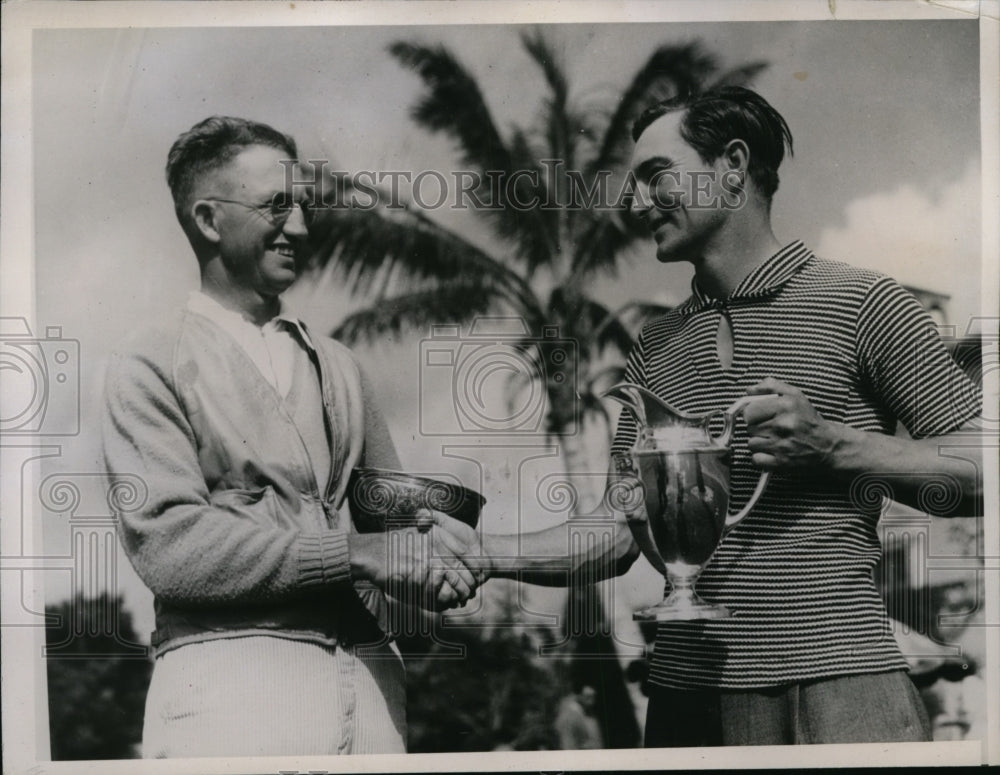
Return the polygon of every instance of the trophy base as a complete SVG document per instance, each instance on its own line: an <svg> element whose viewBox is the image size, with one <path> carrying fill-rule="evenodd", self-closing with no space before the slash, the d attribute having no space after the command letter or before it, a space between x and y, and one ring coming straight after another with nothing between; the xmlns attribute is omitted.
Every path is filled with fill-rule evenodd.
<svg viewBox="0 0 1000 775"><path fill-rule="evenodd" d="M696 596L686 596L680 597L673 595L660 603L651 607L634 612L633 621L674 621L697 620L728 618L732 616L731 612L724 606L708 603Z"/></svg>

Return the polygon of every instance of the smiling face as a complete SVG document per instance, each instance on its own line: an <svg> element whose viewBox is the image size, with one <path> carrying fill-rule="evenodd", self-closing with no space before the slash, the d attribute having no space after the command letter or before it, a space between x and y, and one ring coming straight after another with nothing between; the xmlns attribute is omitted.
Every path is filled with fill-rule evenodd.
<svg viewBox="0 0 1000 775"><path fill-rule="evenodd" d="M302 209L296 207L284 217L275 217L271 210L271 203L282 196L292 197L294 193L287 184L285 167L281 162L288 157L286 152L270 146L254 145L245 148L227 164L204 176L200 186L200 200L197 206L210 206L217 248L226 276L221 279L236 290L251 291L264 298L276 297L289 287L297 277L296 248L307 235Z"/></svg>
<svg viewBox="0 0 1000 775"><path fill-rule="evenodd" d="M732 172L721 157L713 163L705 163L696 151L681 137L680 128L683 112L675 111L664 115L653 122L639 137L632 156L631 169L637 183L635 198L631 210L647 224L657 244L657 257L661 262L694 261L701 256L705 247L724 224L731 208L733 180Z"/></svg>

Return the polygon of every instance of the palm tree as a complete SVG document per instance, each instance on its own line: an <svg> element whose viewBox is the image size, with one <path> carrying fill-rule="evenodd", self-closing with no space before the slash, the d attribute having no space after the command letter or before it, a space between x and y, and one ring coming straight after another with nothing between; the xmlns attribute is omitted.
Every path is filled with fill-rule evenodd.
<svg viewBox="0 0 1000 775"><path fill-rule="evenodd" d="M536 124L501 133L476 80L448 49L398 41L388 48L393 57L420 76L425 88L411 110L412 119L423 129L455 140L462 168L479 174L480 180L471 193L490 206L473 210L496 238L497 250L483 249L415 207L324 208L317 219L312 268L327 271L353 293L365 293L372 303L348 316L333 333L350 344L404 331L427 334L430 325L444 322L466 324L485 314L519 316L528 334L514 345L532 362L532 377L544 386L547 397L546 432L560 443L568 472L587 472L580 433L571 433L586 419L601 418L609 426L598 394L621 375L623 358L635 342L627 313L640 317L650 309L636 303L621 311L611 310L587 292L592 281L602 275L614 276L624 252L644 234L625 207L587 206L572 181L622 180L630 145L630 126L645 107L674 94L698 92L708 86L746 83L766 66L758 62L721 72L718 61L697 43L659 46L649 57L612 108L601 110L574 99L566 71L549 42L538 32L521 33L523 48L542 73L547 93ZM568 353L575 362L561 372L577 375L575 380L561 379L545 366L550 357L541 329L555 326L561 338L577 343ZM517 202L572 202L578 205L548 208L515 206ZM334 188L340 201L350 184L339 179ZM497 176L517 183L507 187L493 186Z"/></svg>

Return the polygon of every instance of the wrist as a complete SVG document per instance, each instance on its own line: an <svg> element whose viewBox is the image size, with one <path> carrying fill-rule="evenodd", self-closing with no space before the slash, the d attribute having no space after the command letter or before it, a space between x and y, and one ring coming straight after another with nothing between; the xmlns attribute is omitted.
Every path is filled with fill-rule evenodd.
<svg viewBox="0 0 1000 775"><path fill-rule="evenodd" d="M484 582L490 578L509 578L517 571L516 554L517 556L516 536L493 534L483 534L481 542L481 555L476 558L482 562L478 569L482 574Z"/></svg>
<svg viewBox="0 0 1000 775"><path fill-rule="evenodd" d="M371 534L348 534L349 567L351 579L355 581L369 581L384 590L386 584L385 561L385 549L384 534L379 533Z"/></svg>
<svg viewBox="0 0 1000 775"><path fill-rule="evenodd" d="M827 421L824 434L825 444L824 462L827 469L833 472L849 474L856 471L859 463L859 437L863 432L841 423Z"/></svg>
<svg viewBox="0 0 1000 775"><path fill-rule="evenodd" d="M483 534L480 541L480 553L474 557L467 558L476 563L475 571L480 584L484 583L488 580L496 575L498 571L497 556L497 542L498 536Z"/></svg>

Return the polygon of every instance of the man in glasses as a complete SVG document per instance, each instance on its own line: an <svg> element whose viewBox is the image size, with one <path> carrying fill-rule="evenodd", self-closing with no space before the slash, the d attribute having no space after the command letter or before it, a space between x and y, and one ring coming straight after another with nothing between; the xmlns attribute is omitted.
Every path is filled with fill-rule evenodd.
<svg viewBox="0 0 1000 775"><path fill-rule="evenodd" d="M395 541L390 563L385 534L356 534L343 507L348 473L357 465L399 469L398 457L370 388L349 350L314 333L282 307L280 296L297 278L297 253L308 234L306 205L292 188L285 166L297 157L294 140L269 126L242 119L212 116L179 137L169 152L166 172L177 215L200 265L201 287L171 320L138 333L111 358L106 384L104 447L109 475L140 475L148 491L142 509L120 515L122 540L130 560L156 598L155 665L147 700L142 747L146 757L405 752L405 699L401 658L387 636L384 590L410 589L430 608L463 603L475 590L476 579L454 556L469 550L476 537L469 528L441 514L426 514L426 524Z"/></svg>

